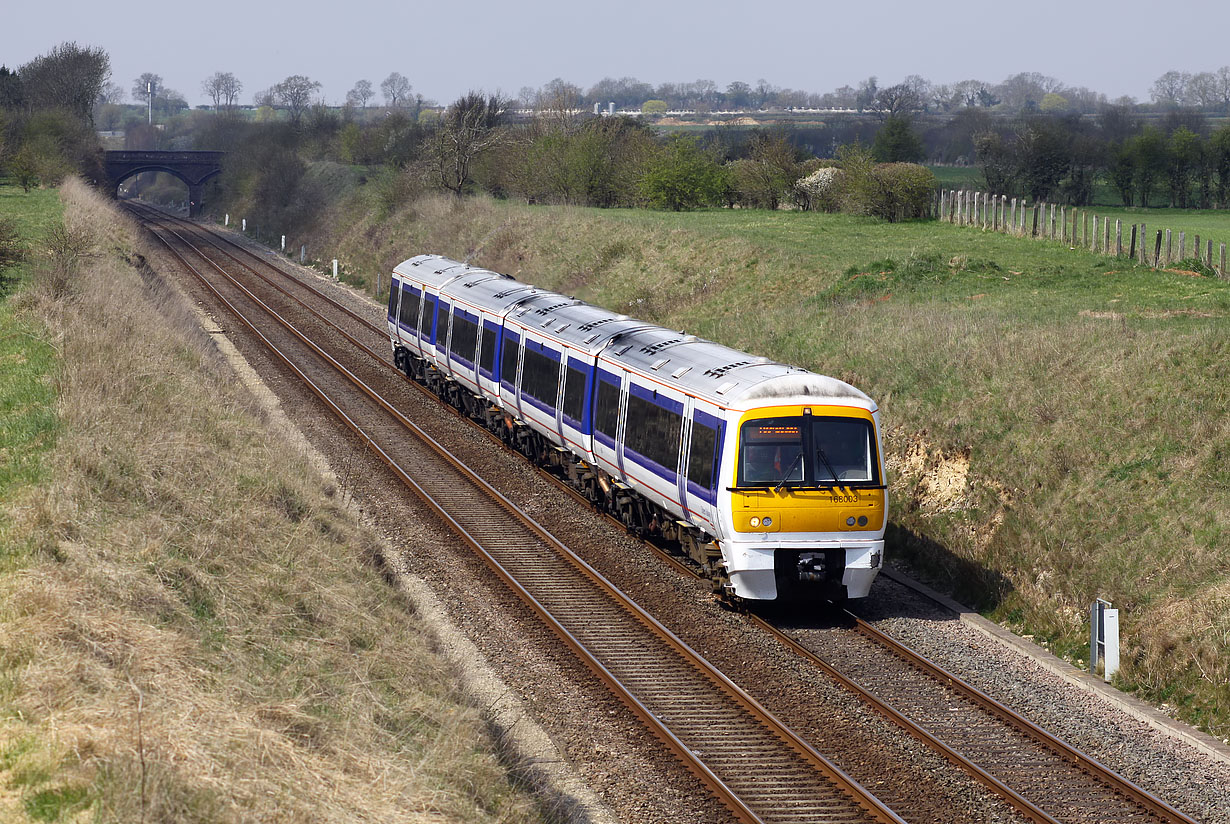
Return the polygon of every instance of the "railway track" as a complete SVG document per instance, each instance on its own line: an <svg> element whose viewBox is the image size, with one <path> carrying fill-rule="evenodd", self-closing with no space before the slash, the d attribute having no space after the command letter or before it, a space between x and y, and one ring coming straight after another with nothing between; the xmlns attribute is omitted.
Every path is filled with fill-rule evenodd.
<svg viewBox="0 0 1230 824"><path fill-rule="evenodd" d="M312 341L272 307L226 273L180 231L155 226L155 234L239 322L264 341L271 353L296 375L412 490L520 596L538 615L683 762L739 820L751 822L877 822L902 824L902 820L601 576L593 569L384 400L356 373ZM255 319L258 310L274 322L272 327Z"/></svg>
<svg viewBox="0 0 1230 824"><path fill-rule="evenodd" d="M851 614L851 631L818 649L813 640L807 647L762 617L750 614L749 619L762 630L824 672L949 761L1001 797L1027 820L1047 824L1166 822L1196 823L1190 818L1010 710ZM335 319L332 326L385 369L395 369L381 350L387 350L387 331L241 247L224 254L294 302L320 302ZM713 727L726 722L725 710L715 713L707 708L696 717ZM654 550L687 575L695 572L669 553L655 546ZM272 277L259 273L246 260L277 272ZM684 743L658 732L677 752ZM583 638L561 635L570 646L583 643ZM598 622L608 620L608 612L593 613ZM550 577L550 572L528 571L529 576ZM357 330L354 335L340 330L343 324ZM211 241L219 251L228 242ZM615 675L595 668L604 679ZM565 484L561 487L585 501ZM705 770L691 767L700 776ZM515 574L508 568L501 575Z"/></svg>

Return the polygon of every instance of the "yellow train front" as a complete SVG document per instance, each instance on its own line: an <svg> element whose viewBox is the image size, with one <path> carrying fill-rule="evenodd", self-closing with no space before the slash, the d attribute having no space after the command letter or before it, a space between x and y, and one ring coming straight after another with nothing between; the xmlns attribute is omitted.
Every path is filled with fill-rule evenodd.
<svg viewBox="0 0 1230 824"><path fill-rule="evenodd" d="M823 381L827 396L802 397L728 413L737 424L729 434L719 504L721 512L719 540L730 592L744 599L810 600L817 597L840 599L865 597L883 562L887 501L877 407L868 398L844 383L812 376Z"/></svg>

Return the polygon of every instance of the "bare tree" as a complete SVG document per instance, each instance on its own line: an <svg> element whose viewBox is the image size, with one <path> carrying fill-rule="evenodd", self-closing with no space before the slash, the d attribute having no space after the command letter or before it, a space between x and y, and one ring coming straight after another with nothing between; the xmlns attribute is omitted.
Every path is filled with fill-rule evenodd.
<svg viewBox="0 0 1230 824"><path fill-rule="evenodd" d="M292 123L298 126L304 112L308 107L311 101L311 95L321 87L320 83L302 75L292 75L275 85L271 91L278 101L287 109Z"/></svg>
<svg viewBox="0 0 1230 824"><path fill-rule="evenodd" d="M354 87L346 94L346 104L365 109L368 101L374 96L374 92L371 82L365 79L361 79L355 83Z"/></svg>
<svg viewBox="0 0 1230 824"><path fill-rule="evenodd" d="M534 108L536 117L539 122L551 128L567 128L573 121L581 104L582 91L579 87L560 78L555 78L540 89L532 92L527 102Z"/></svg>
<svg viewBox="0 0 1230 824"><path fill-rule="evenodd" d="M410 100L411 85L407 78L397 72L393 72L382 82L380 86L388 107L393 108L403 106Z"/></svg>
<svg viewBox="0 0 1230 824"><path fill-rule="evenodd" d="M230 72L216 72L202 83L202 91L210 97L216 111L224 108L228 110L233 108L243 87L241 82Z"/></svg>
<svg viewBox="0 0 1230 824"><path fill-rule="evenodd" d="M1185 101L1187 90L1187 86L1191 79L1191 75L1185 72L1169 71L1162 75L1155 81L1150 90L1151 99L1156 103L1174 106L1182 105Z"/></svg>
<svg viewBox="0 0 1230 824"><path fill-rule="evenodd" d="M110 58L103 49L95 47L81 47L73 42L66 42L54 48L47 54L35 58L18 70L25 102L35 108L60 107L67 109L84 122L92 123L92 110L110 74Z"/></svg>
<svg viewBox="0 0 1230 824"><path fill-rule="evenodd" d="M117 105L123 102L125 94L123 87L118 84L111 82L106 82L99 91L97 102L102 105Z"/></svg>
<svg viewBox="0 0 1230 824"><path fill-rule="evenodd" d="M903 83L879 90L876 95L873 108L884 118L906 116L914 114L925 108L925 102L916 89Z"/></svg>
<svg viewBox="0 0 1230 824"><path fill-rule="evenodd" d="M162 85L163 80L161 76L154 73L146 72L135 79L132 89L132 95L134 99L142 103L148 104L152 95L156 96Z"/></svg>
<svg viewBox="0 0 1230 824"><path fill-rule="evenodd" d="M1230 112L1230 66L1223 66L1214 73L1214 89L1218 100L1218 104L1223 108L1223 111Z"/></svg>
<svg viewBox="0 0 1230 824"><path fill-rule="evenodd" d="M460 196L469 182L472 164L477 157L500 142L504 136L500 128L509 102L497 93L487 96L480 92L470 91L450 105L441 118L430 146L430 159L435 174L442 187Z"/></svg>

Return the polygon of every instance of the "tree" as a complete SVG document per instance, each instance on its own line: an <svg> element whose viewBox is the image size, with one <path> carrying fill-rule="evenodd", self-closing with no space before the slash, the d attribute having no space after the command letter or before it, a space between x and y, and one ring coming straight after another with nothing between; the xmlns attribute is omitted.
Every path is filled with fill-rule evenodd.
<svg viewBox="0 0 1230 824"><path fill-rule="evenodd" d="M1164 171L1166 160L1166 139L1153 127L1146 127L1144 131L1130 141L1135 169L1135 180L1140 206L1147 208L1160 174Z"/></svg>
<svg viewBox="0 0 1230 824"><path fill-rule="evenodd" d="M856 106L860 111L871 108L874 104L878 90L877 79L874 75L861 82L855 95L855 102Z"/></svg>
<svg viewBox="0 0 1230 824"><path fill-rule="evenodd" d="M1166 165L1172 206L1185 209L1191 205L1190 194L1192 179L1199 171L1203 163L1203 148L1200 137L1185 127L1180 127L1170 137L1167 149Z"/></svg>
<svg viewBox="0 0 1230 824"><path fill-rule="evenodd" d="M386 105L390 108L404 107L410 99L411 85L407 78L397 72L392 72L381 84L381 89L386 101Z"/></svg>
<svg viewBox="0 0 1230 824"><path fill-rule="evenodd" d="M17 71L10 70L5 66L0 65L0 110L9 109L16 109L24 103L24 95L22 89L21 79Z"/></svg>
<svg viewBox="0 0 1230 824"><path fill-rule="evenodd" d="M354 87L347 93L346 98L347 105L356 106L361 109L365 109L368 101L374 96L374 92L371 82L365 79L361 79L355 83Z"/></svg>
<svg viewBox="0 0 1230 824"><path fill-rule="evenodd" d="M735 183L742 201L750 206L775 210L787 196L800 175L795 150L782 130L755 132L748 143L748 157L734 164Z"/></svg>
<svg viewBox="0 0 1230 824"><path fill-rule="evenodd" d="M1216 189L1216 208L1226 208L1230 191L1230 126L1224 126L1210 136L1208 143L1208 164L1210 168L1216 175L1217 180Z"/></svg>
<svg viewBox="0 0 1230 824"><path fill-rule="evenodd" d="M919 94L916 88L901 83L878 91L875 97L875 108L883 117L900 119L921 111L925 106L923 98Z"/></svg>
<svg viewBox="0 0 1230 824"><path fill-rule="evenodd" d="M745 108L751 104L752 94L752 89L748 84L740 81L734 81L729 84L724 94L726 106L731 109L740 109Z"/></svg>
<svg viewBox="0 0 1230 824"><path fill-rule="evenodd" d="M919 162L926 156L921 139L915 134L907 117L894 113L887 118L876 135L872 149L873 156L880 163L899 162Z"/></svg>
<svg viewBox="0 0 1230 824"><path fill-rule="evenodd" d="M123 101L125 92L123 88L118 84L111 82L106 82L100 90L97 101L98 105L120 105Z"/></svg>
<svg viewBox="0 0 1230 824"><path fill-rule="evenodd" d="M641 179L639 189L650 207L677 211L694 209L700 206L719 204L726 185L725 173L714 157L704 151L695 138L674 134L655 160L651 161Z"/></svg>
<svg viewBox="0 0 1230 824"><path fill-rule="evenodd" d="M1065 112L1069 110L1070 106L1068 99L1064 96L1054 92L1051 92L1044 95L1039 107L1040 111L1044 113L1052 114Z"/></svg>
<svg viewBox="0 0 1230 824"><path fill-rule="evenodd" d="M1046 94L1061 92L1062 84L1054 78L1035 72L1022 72L1009 77L995 89L995 93L1009 109L1020 111L1035 110L1039 108Z"/></svg>
<svg viewBox="0 0 1230 824"><path fill-rule="evenodd" d="M641 109L642 113L648 115L660 115L665 114L668 110L666 101L654 99L656 100L648 100L643 103Z"/></svg>
<svg viewBox="0 0 1230 824"><path fill-rule="evenodd" d="M156 96L162 85L163 80L161 76L154 73L145 72L135 79L132 89L132 95L134 99L145 104L149 104L152 96Z"/></svg>
<svg viewBox="0 0 1230 824"><path fill-rule="evenodd" d="M471 90L448 107L441 118L432 141L430 157L436 179L442 187L459 197L470 182L472 165L480 155L497 145L503 137L499 129L508 107L508 101L498 94L486 95Z"/></svg>
<svg viewBox="0 0 1230 824"><path fill-rule="evenodd" d="M273 94L281 105L287 109L292 124L299 125L304 112L310 104L311 95L322 86L319 82L311 80L303 75L291 75L276 85L272 89Z"/></svg>
<svg viewBox="0 0 1230 824"><path fill-rule="evenodd" d="M1151 99L1157 104L1175 107L1181 105L1186 101L1187 91L1187 85L1191 79L1191 75L1185 72L1169 71L1160 76L1153 84L1150 91Z"/></svg>
<svg viewBox="0 0 1230 824"><path fill-rule="evenodd" d="M982 166L984 175L989 191L995 193L1005 193L1011 190L1017 174L1017 164L1014 150L999 132L988 130L974 134L974 143L977 160Z"/></svg>
<svg viewBox="0 0 1230 824"><path fill-rule="evenodd" d="M75 42L66 42L52 49L48 54L37 57L19 69L24 103L35 109L60 107L68 111L81 122L92 124L92 112L100 93L110 76L110 62L108 54L102 48L78 46Z"/></svg>
<svg viewBox="0 0 1230 824"><path fill-rule="evenodd" d="M202 91L211 98L215 111L219 111L223 108L229 110L233 108L243 87L241 82L230 72L216 72L202 83Z"/></svg>

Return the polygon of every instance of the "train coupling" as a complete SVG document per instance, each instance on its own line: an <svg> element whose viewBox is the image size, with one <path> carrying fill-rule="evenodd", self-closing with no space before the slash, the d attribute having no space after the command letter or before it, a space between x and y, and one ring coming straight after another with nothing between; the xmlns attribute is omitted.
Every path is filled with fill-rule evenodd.
<svg viewBox="0 0 1230 824"><path fill-rule="evenodd" d="M825 558L823 553L801 553L798 558L797 565L798 580L807 582L817 582L825 580Z"/></svg>

